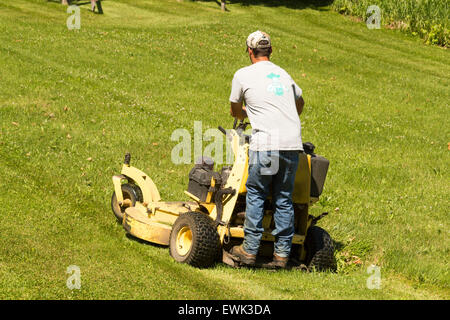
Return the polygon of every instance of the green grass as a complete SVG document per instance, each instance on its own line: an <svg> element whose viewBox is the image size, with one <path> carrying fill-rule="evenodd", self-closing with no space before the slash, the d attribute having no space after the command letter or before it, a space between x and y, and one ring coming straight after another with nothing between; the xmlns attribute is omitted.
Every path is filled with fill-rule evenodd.
<svg viewBox="0 0 450 320"><path fill-rule="evenodd" d="M450 44L450 35L449 26L450 8L448 0L404 0L400 1L392 0L334 0L332 7L337 11L341 13L354 15L363 18L364 22L374 12L367 13L369 6L374 5L379 6L381 15L381 23L388 27L405 31L415 36L422 36L427 44L435 44L448 47Z"/></svg>
<svg viewBox="0 0 450 320"><path fill-rule="evenodd" d="M140 1L136 0L104 1L104 16L91 14L84 5L81 11L81 30L68 31L66 7L42 0L0 2L0 192L2 222L0 226L0 298L9 299L313 299L448 299L450 295L449 254L449 142L450 60L448 51L438 47L424 45L421 41L390 30L370 30L326 9L253 6L230 4L228 13L222 13L215 2ZM317 147L316 151L330 160L331 165L323 196L311 213L331 212L320 223L338 243L339 273L271 272L233 269L220 265L213 269L201 270L175 263L166 248L142 243L125 236L124 230L115 221L108 204L113 190L111 176L119 172L124 153L130 150L133 164L150 175L165 200L183 199L190 165L173 165L169 155L177 142L170 140L171 131L183 127L193 132L193 120L203 120L203 129L231 125L228 99L232 76L237 69L249 63L244 51L245 37L258 28L271 34L274 47L273 61L286 69L303 89L306 105L302 120L304 141L312 141ZM371 263L381 267L382 287L379 291L366 289L367 268ZM77 264L81 270L82 290L69 290L66 286L66 267Z"/></svg>

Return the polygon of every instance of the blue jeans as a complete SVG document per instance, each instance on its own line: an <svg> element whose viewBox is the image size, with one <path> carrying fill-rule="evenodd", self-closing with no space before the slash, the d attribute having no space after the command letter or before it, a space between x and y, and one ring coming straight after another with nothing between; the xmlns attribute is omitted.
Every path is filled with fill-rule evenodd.
<svg viewBox="0 0 450 320"><path fill-rule="evenodd" d="M295 231L294 224L294 211L292 199L295 177L299 160L299 151L255 151L249 150L249 174L246 186L247 190L246 203L246 216L244 224L244 238L243 247L246 252L250 254L257 254L258 252L263 230L262 224L264 213L264 204L271 190L272 192L272 198L275 209L274 213L275 227L272 233L275 237L274 252L281 257L288 257L290 253L292 243L292 239Z"/></svg>

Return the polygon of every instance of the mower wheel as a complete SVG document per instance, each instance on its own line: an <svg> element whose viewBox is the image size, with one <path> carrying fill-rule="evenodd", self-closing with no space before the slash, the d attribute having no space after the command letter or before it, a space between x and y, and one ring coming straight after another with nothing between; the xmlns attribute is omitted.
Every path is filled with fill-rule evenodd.
<svg viewBox="0 0 450 320"><path fill-rule="evenodd" d="M170 250L170 254L177 262L184 263L200 268L207 268L211 266L216 262L219 250L221 253L221 246L219 236L216 228L213 223L212 219L204 213L198 212L187 212L179 216L175 222L172 228L169 245Z"/></svg>
<svg viewBox="0 0 450 320"><path fill-rule="evenodd" d="M308 229L307 234L305 241L305 248L307 253L306 260L306 264L310 270L314 269L318 271L324 271L329 270L335 272L337 269L337 265L336 260L334 254L334 247L333 242L331 237L325 230L317 226L313 226Z"/></svg>
<svg viewBox="0 0 450 320"><path fill-rule="evenodd" d="M118 202L115 192L113 193L111 201L111 206L112 210L118 221L118 222L122 223L125 210L129 207L134 207L137 201L143 202L143 198L141 189L135 184L124 184L121 186L123 195L124 201L121 206Z"/></svg>

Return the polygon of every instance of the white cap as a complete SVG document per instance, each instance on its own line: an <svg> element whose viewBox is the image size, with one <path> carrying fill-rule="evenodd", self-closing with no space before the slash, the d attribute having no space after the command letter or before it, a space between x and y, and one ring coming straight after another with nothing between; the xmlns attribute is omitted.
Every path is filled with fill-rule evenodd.
<svg viewBox="0 0 450 320"><path fill-rule="evenodd" d="M270 36L266 33L258 30L250 34L247 39L246 43L248 47L252 49L261 48L266 48L271 47L271 45Z"/></svg>

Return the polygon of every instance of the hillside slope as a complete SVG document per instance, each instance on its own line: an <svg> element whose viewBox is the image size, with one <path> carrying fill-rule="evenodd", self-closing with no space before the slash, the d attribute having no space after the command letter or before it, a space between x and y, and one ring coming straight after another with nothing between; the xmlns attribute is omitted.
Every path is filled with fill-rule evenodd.
<svg viewBox="0 0 450 320"><path fill-rule="evenodd" d="M16 0L0 3L0 188L1 211L0 238L0 299L327 299L446 299L450 296L449 253L449 142L450 58L448 50L423 45L421 41L391 30L372 30L326 9L228 5L229 12L222 13L215 2L132 0L104 1L104 16L91 14L84 5L81 10L81 30L68 31L66 7L42 0ZM183 199L190 165L173 165L169 154L177 142L169 140L174 129L185 128L192 132L194 120L202 120L203 128L231 127L228 98L233 72L249 63L244 51L246 35L257 29L266 30L272 37L274 49L273 61L286 69L303 89L306 106L302 116L303 140L315 143L318 153L327 157L331 163L323 197L312 213L331 212L320 223L337 242L338 273L271 272L233 269L220 265L212 269L200 270L175 263L170 257L167 248L145 244L125 236L123 229L115 222L109 206L112 189L111 176L119 172L124 153L131 151L133 164L150 175L166 200ZM381 267L382 287L379 291L366 288L367 268L371 263ZM81 290L68 290L66 268L76 264L81 270Z"/></svg>

